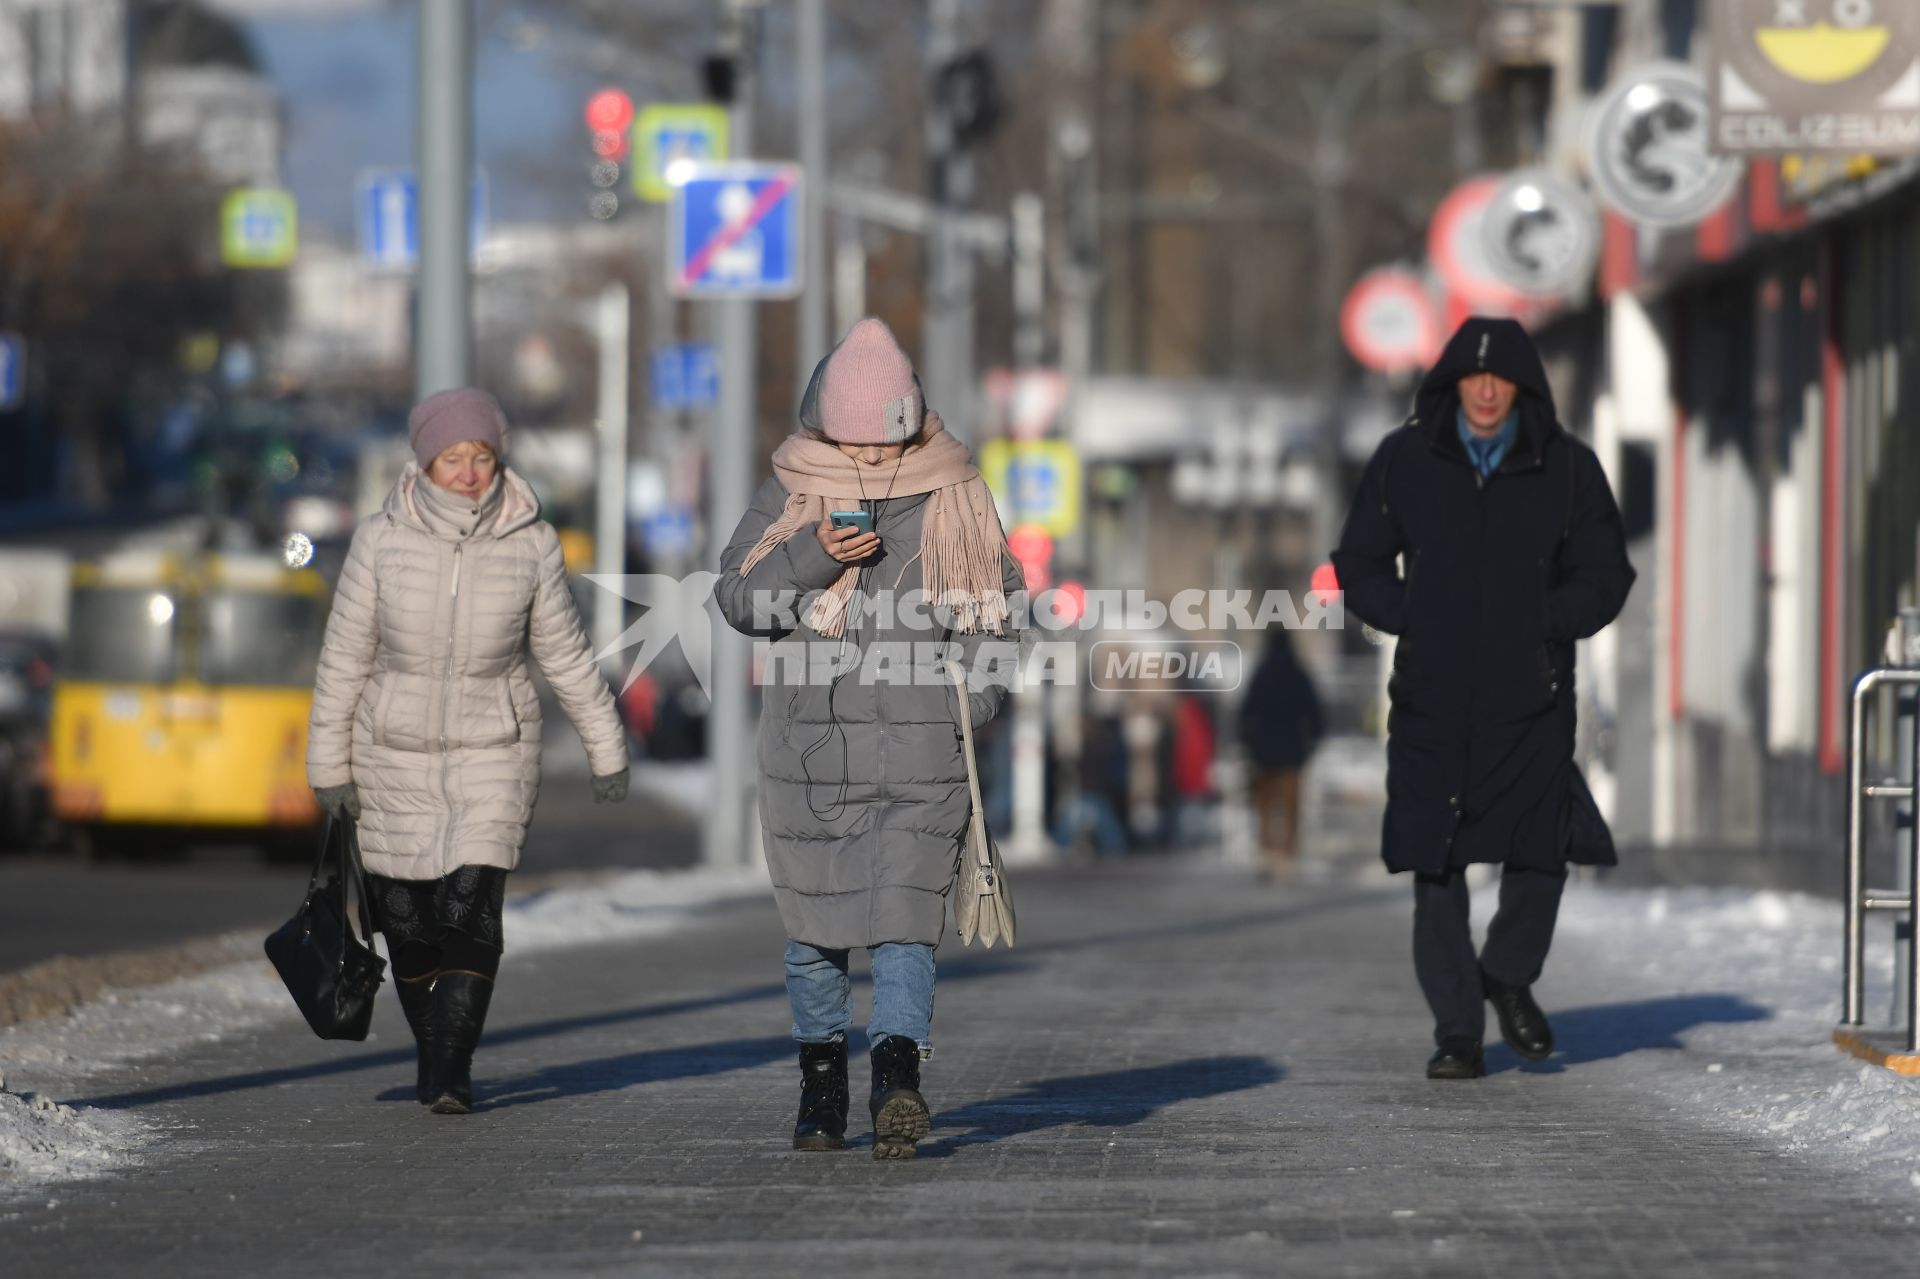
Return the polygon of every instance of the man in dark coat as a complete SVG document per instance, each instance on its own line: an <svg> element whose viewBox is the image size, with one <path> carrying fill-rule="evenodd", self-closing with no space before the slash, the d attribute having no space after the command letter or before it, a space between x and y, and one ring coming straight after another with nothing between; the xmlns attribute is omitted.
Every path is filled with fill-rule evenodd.
<svg viewBox="0 0 1920 1279"><path fill-rule="evenodd" d="M1551 1029L1530 992L1549 950L1568 863L1612 864L1612 842L1573 761L1575 721L1574 645L1614 620L1634 580L1614 499L1596 455L1560 427L1542 363L1526 332L1514 321L1473 318L1462 325L1419 390L1412 418L1384 440L1365 470L1333 561L1349 612L1399 639L1392 665L1383 857L1391 871L1415 873L1414 955L1419 981L1435 1016L1438 1050L1427 1066L1430 1078L1473 1078L1483 1074L1484 1000L1493 1001L1504 1038L1522 1056L1536 1061L1552 1053ZM1474 952L1464 868L1473 862L1502 864L1500 903L1481 954Z"/></svg>

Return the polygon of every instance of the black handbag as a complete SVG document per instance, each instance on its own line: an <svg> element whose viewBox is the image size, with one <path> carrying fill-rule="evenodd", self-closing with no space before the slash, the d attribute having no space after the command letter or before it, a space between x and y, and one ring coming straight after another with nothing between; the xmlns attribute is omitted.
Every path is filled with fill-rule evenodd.
<svg viewBox="0 0 1920 1279"><path fill-rule="evenodd" d="M363 1041L368 1034L375 998L387 964L372 948L371 914L354 824L328 816L323 823L319 852L306 895L293 917L265 940L265 951L315 1034L323 1039ZM362 936L355 937L348 918L348 892L357 892ZM329 854L338 846L337 870L329 884L321 881Z"/></svg>

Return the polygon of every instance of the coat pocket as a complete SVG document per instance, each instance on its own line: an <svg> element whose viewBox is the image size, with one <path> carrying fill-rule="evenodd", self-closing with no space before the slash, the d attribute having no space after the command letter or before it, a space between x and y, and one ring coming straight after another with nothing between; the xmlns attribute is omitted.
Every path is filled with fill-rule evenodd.
<svg viewBox="0 0 1920 1279"><path fill-rule="evenodd" d="M368 713L369 733L372 744L376 746L387 745L387 720L391 698L392 680L385 672L375 674L368 690L370 696Z"/></svg>
<svg viewBox="0 0 1920 1279"><path fill-rule="evenodd" d="M1537 677L1542 694L1550 704L1557 701L1560 690L1560 681L1552 645L1543 641L1538 647L1536 657Z"/></svg>
<svg viewBox="0 0 1920 1279"><path fill-rule="evenodd" d="M449 692L458 699L448 715L447 745L449 749L487 749L517 744L520 736L518 717L513 707L509 682L506 678L463 680L456 693Z"/></svg>
<svg viewBox="0 0 1920 1279"><path fill-rule="evenodd" d="M425 676L389 670L381 678L381 688L374 705L373 722L373 740L376 745L410 751L423 751L428 749L432 681Z"/></svg>

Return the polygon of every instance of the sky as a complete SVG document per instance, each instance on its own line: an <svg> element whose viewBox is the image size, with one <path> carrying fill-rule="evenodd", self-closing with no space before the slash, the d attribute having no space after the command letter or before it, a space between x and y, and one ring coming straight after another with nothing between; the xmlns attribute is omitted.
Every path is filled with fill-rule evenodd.
<svg viewBox="0 0 1920 1279"><path fill-rule="evenodd" d="M286 100L285 176L300 206L303 227L345 240L353 235L355 179L368 168L411 166L414 159L415 7L348 6L278 9L247 21L270 76ZM621 77L600 71L560 33L508 20L476 33L475 145L477 161L488 170L494 220L509 221L586 217L588 153L580 110L592 89Z"/></svg>

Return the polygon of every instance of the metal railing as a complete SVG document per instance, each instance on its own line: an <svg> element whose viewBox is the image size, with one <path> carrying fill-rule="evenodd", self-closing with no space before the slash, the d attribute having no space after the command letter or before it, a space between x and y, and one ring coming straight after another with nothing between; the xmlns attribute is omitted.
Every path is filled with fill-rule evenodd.
<svg viewBox="0 0 1920 1279"><path fill-rule="evenodd" d="M1865 888L1862 804L1866 799L1886 799L1913 802L1920 793L1920 716L1902 715L1904 731L1915 735L1911 749L1901 753L1907 776L1866 781L1867 712L1872 696L1884 687L1920 687L1920 668L1883 666L1864 673L1855 683L1851 706L1845 897L1844 1024L1858 1027L1864 1023L1865 923L1868 911L1896 911L1913 918L1915 891ZM1904 1016L1907 1052L1920 1051L1920 944L1905 947L1909 971L1902 985L1904 1007L1896 1010L1896 1016ZM1905 877L1909 885L1920 885L1920 821L1910 817L1904 823L1905 855L1913 872Z"/></svg>

